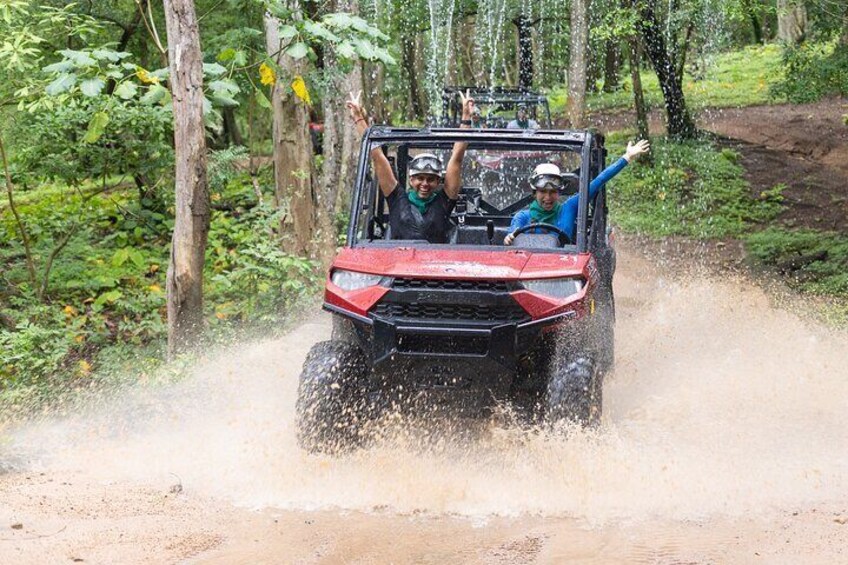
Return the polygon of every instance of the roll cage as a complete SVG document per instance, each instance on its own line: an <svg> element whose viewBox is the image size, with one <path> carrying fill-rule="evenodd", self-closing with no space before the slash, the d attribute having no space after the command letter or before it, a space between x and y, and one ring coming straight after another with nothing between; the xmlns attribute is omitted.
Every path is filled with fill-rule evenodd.
<svg viewBox="0 0 848 565"><path fill-rule="evenodd" d="M442 114L438 124L443 127L458 127L462 111L460 98L459 94L467 92L476 102L479 107L491 106L503 111L515 112L519 105L525 105L531 117L537 121L542 128L549 128L553 126L548 101L545 95L530 90L500 87L492 87L488 88L464 86L444 87L442 95Z"/></svg>
<svg viewBox="0 0 848 565"><path fill-rule="evenodd" d="M385 228L388 221L384 208L384 198L369 166L370 152L377 148L384 150L390 144L398 146L397 156L393 163L399 185L406 188L406 170L409 157L408 148L442 148L455 142L467 142L470 149L493 149L523 151L542 150L571 151L580 154L579 183L579 203L574 244L577 252L587 252L590 246L590 236L594 241L606 227L606 208L605 189L600 190L593 203L588 202L588 188L590 179L598 175L605 165L606 153L603 136L588 131L544 130L426 128L422 129L375 126L367 129L362 139L357 174L353 189L351 215L347 240L350 247L374 245L384 246L390 243L375 233L375 226ZM503 209L482 207L490 216L482 215L478 218L488 224L491 217L503 221L532 202L532 194ZM395 240L398 246L439 246L425 241ZM602 211L603 223L590 232L594 216L598 216L597 210ZM459 203L475 188L463 186ZM357 237L366 222L365 238Z"/></svg>

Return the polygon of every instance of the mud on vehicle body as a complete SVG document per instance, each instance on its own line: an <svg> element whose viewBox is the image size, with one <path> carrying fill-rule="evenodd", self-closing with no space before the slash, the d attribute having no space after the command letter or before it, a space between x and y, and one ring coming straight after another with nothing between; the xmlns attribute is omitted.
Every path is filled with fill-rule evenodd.
<svg viewBox="0 0 848 565"><path fill-rule="evenodd" d="M592 203L588 202L588 183L605 165L603 137L586 132L540 130L535 132L477 130L372 128L365 133L353 198L347 243L334 260L326 282L324 308L334 315L332 340L314 345L301 373L297 405L299 441L308 450L336 450L361 442L363 425L388 410L427 409L468 416L486 416L497 403L511 403L530 417L593 423L600 417L603 374L613 365L614 309L612 286L615 258L607 223L606 191L602 188ZM533 193L517 185L485 187L464 184L451 219L451 233L447 244L391 239L387 206L371 169L369 151L380 147L394 164L401 186L406 186L406 162L418 152L448 153L455 141L469 142L466 162L509 155L514 166L516 154L527 154L521 174L527 177L540 160L558 162L579 172L579 181L570 184L581 196L574 241L545 231L559 231L540 223L542 233L518 234L513 246L503 246L513 214L533 201Z"/></svg>

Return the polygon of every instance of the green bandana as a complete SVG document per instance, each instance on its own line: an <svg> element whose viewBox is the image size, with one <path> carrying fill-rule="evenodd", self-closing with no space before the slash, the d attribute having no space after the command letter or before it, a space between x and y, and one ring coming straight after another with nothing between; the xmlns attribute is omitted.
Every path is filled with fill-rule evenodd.
<svg viewBox="0 0 848 565"><path fill-rule="evenodd" d="M427 208L432 201L436 198L438 192L434 192L429 198L423 199L418 195L417 191L407 191L409 201L418 208L422 216L426 213Z"/></svg>
<svg viewBox="0 0 848 565"><path fill-rule="evenodd" d="M555 203L553 208L549 211L546 211L537 201L533 201L529 207L531 219L533 223L544 223L556 225L556 220L561 209L561 203Z"/></svg>

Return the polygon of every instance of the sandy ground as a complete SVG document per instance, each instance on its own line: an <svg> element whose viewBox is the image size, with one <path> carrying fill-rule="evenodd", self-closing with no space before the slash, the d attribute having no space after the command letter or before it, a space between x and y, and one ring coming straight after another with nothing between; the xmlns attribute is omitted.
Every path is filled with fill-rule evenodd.
<svg viewBox="0 0 848 565"><path fill-rule="evenodd" d="M209 355L188 382L168 389L142 389L100 402L80 417L51 420L6 434L0 448L0 563L666 563L846 563L848 552L848 339L806 322L778 306L744 280L698 276L670 279L656 272L636 253L622 250L616 284L618 303L618 365L606 383L602 429L562 439L491 424L468 438L421 443L416 432L340 459L304 455L296 447L292 428L297 372L311 344L328 336L328 319L319 313L282 339L249 344Z"/></svg>

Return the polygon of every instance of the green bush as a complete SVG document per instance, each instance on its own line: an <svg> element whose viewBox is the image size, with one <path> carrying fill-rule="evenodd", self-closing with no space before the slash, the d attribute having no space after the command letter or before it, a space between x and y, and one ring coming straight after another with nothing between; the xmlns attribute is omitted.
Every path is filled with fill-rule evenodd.
<svg viewBox="0 0 848 565"><path fill-rule="evenodd" d="M657 236L682 235L705 238L732 237L745 232L751 223L765 221L774 217L780 210L778 187L758 199L751 196L749 184L745 181L737 153L729 149L717 149L708 139L680 143L657 137L652 144L654 166L639 163L628 167L612 182L611 207L614 221L626 230ZM611 153L615 154L624 147L615 143L616 136L611 136Z"/></svg>
<svg viewBox="0 0 848 565"><path fill-rule="evenodd" d="M848 238L840 234L810 230L797 230L789 231L774 227L746 236L746 245L751 255L762 263L777 270L780 274L784 275L792 286L806 292L828 295L848 295Z"/></svg>
<svg viewBox="0 0 848 565"><path fill-rule="evenodd" d="M790 102L801 103L815 102L828 95L848 95L848 47L836 46L832 43L805 43L800 46L785 48L783 56L784 78L772 87L772 92L775 96L787 98Z"/></svg>

